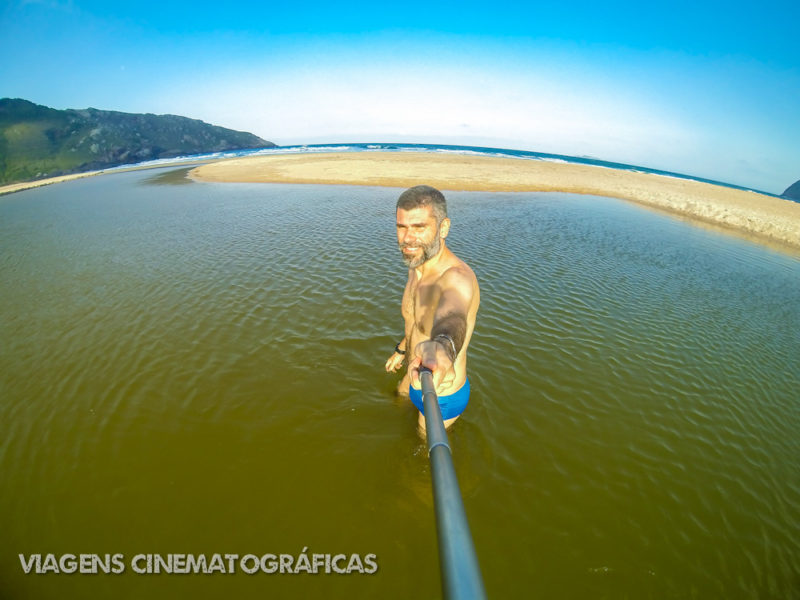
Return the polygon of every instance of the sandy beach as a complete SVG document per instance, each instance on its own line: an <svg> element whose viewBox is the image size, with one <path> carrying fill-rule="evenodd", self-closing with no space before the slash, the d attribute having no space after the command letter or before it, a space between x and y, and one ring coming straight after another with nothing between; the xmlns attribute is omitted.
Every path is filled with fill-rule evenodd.
<svg viewBox="0 0 800 600"><path fill-rule="evenodd" d="M536 191L576 193L612 197L631 201L684 217L697 222L718 226L764 243L800 249L800 203L761 194L691 180L591 166L521 159L407 152L335 153L263 156L224 160L197 167L189 173L197 181L338 184L397 187L401 188L424 183L448 191Z"/></svg>
<svg viewBox="0 0 800 600"><path fill-rule="evenodd" d="M173 163L167 162L157 164L141 165L134 165L127 167L117 167L103 170L89 171L84 172L45 178L32 181L14 183L0 186L0 196L38 187L89 177L106 174L123 172L163 168L173 166L189 166L205 164L208 161L202 160L191 161L177 161Z"/></svg>
<svg viewBox="0 0 800 600"><path fill-rule="evenodd" d="M783 249L800 250L800 203L762 194L679 178L592 166L521 159L407 152L365 152L276 155L221 160L216 162L177 163L173 166L196 166L188 175L197 181L224 182L299 183L379 186L403 188L423 183L448 191L520 192L525 191L564 192L612 197L630 201L679 216L697 224L720 228L761 243ZM110 172L94 171L0 186L0 195ZM166 167L168 163L130 169Z"/></svg>
<svg viewBox="0 0 800 600"><path fill-rule="evenodd" d="M68 181L102 174L104 171L91 171L86 172L47 178L34 181L22 182L0 186L0 195L8 194L34 188Z"/></svg>

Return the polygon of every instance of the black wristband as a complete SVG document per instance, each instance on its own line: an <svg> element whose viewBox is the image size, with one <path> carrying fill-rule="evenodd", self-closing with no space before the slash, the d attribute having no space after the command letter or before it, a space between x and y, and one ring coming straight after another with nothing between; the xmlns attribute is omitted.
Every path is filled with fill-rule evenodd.
<svg viewBox="0 0 800 600"><path fill-rule="evenodd" d="M456 356L457 358L457 353L453 339L449 335L445 334L438 334L432 339L440 344L444 347L452 362L455 362Z"/></svg>
<svg viewBox="0 0 800 600"><path fill-rule="evenodd" d="M401 355L405 355L407 351L399 349L399 343L397 343L395 347L395 352Z"/></svg>

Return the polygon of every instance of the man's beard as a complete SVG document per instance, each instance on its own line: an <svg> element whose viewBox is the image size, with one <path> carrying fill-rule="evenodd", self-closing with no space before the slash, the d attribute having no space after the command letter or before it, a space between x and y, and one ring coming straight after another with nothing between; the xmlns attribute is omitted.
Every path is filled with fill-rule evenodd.
<svg viewBox="0 0 800 600"><path fill-rule="evenodd" d="M414 245L406 244L400 244L399 248L402 254L403 260L409 268L416 268L420 266L428 260L435 256L440 251L440 236L437 234L433 240L429 244L419 243ZM422 250L421 254L415 257L406 255L403 251L404 248L416 246Z"/></svg>

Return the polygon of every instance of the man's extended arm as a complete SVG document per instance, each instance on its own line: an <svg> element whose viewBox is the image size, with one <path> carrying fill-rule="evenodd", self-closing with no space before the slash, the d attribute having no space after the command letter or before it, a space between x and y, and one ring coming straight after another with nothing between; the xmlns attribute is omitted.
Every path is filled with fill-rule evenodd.
<svg viewBox="0 0 800 600"><path fill-rule="evenodd" d="M474 295L473 277L459 269L451 269L442 279L440 284L443 288L434 315L430 339L419 343L414 350L414 355L408 367L415 387L419 385L418 366L423 365L433 371L435 384L446 389L455 377L454 363L466 340L468 325L467 317Z"/></svg>
<svg viewBox="0 0 800 600"><path fill-rule="evenodd" d="M454 361L463 346L465 340L467 329L467 322L466 313L452 311L444 315L438 319L434 316L434 323L431 333L431 340L441 344L445 347L445 351L449 354L451 361Z"/></svg>

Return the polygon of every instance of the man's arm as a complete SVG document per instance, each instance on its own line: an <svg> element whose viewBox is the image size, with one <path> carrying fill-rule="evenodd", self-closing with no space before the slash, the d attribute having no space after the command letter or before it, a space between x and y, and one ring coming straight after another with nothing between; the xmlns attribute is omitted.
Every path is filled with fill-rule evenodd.
<svg viewBox="0 0 800 600"><path fill-rule="evenodd" d="M467 325L467 321L466 312L452 311L442 315L440 318L434 317L434 324L431 331L431 340L442 344L453 362L463 346L466 337Z"/></svg>
<svg viewBox="0 0 800 600"><path fill-rule="evenodd" d="M405 360L409 353L408 345L411 338L413 323L413 315L410 311L409 305L410 299L410 284L411 279L409 273L409 279L406 284L401 302L401 314L404 320L404 338L397 343L395 350L386 362L385 366L386 372L393 372L400 368Z"/></svg>
<svg viewBox="0 0 800 600"><path fill-rule="evenodd" d="M474 282L472 274L459 269L450 269L443 276L439 284L442 288L438 304L435 310L430 339L419 343L414 350L414 356L409 365L409 370L415 387L419 385L419 365L425 366L433 371L435 385L446 389L455 377L454 363L466 340L468 325L467 318L474 294Z"/></svg>

